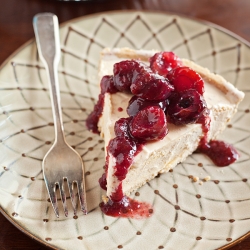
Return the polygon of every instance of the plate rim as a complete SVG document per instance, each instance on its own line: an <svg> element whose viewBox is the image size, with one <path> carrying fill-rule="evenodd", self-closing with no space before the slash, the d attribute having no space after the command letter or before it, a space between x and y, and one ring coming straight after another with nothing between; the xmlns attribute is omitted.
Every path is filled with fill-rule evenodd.
<svg viewBox="0 0 250 250"><path fill-rule="evenodd" d="M196 17L188 16L184 14L177 13L169 11L153 10L149 10L125 9L121 10L117 9L119 10L114 10L98 12L77 17L71 19L60 23L59 27L60 29L71 23L79 22L81 20L92 18L107 14L112 14L127 13L131 14L138 13L158 14L175 16L197 22L213 28L228 35L244 44L246 46L250 48L250 42L244 38L230 30L212 22L202 19ZM60 248L54 246L48 243L35 235L24 228L15 220L3 209L0 203L0 213L13 225L23 233L27 236L41 244L51 249L56 250ZM35 41L35 36L27 41L18 48L11 53L0 65L0 75L2 69L6 67L9 61L20 52L30 45ZM242 241L250 237L250 231L231 242L217 249L220 250L226 250L238 244ZM31 24L32 26L32 21Z"/></svg>

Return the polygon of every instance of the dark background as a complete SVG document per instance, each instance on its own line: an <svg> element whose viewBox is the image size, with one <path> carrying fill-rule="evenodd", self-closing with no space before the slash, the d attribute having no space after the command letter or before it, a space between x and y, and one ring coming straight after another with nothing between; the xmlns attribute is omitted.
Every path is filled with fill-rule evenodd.
<svg viewBox="0 0 250 250"><path fill-rule="evenodd" d="M13 52L30 39L34 37L32 23L32 19L34 15L40 12L50 12L55 13L58 17L60 22L64 22L71 19L94 13L113 10L124 10L128 9L165 11L205 20L219 25L233 32L247 40L250 41L250 0L107 0L74 2L70 1L65 2L53 0L0 0L0 64L2 64ZM0 215L0 250L44 250L48 248L33 240L27 236L10 223L1 213ZM232 250L250 250L250 239L248 238L230 249Z"/></svg>

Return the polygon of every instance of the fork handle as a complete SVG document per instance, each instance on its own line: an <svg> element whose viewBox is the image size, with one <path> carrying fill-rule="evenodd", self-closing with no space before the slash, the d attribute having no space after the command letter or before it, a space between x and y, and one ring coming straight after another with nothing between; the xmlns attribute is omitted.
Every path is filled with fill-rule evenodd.
<svg viewBox="0 0 250 250"><path fill-rule="evenodd" d="M41 13L34 16L33 20L33 24L36 40L39 55L41 60L44 64L47 72L50 85L50 92L55 131L55 142L61 141L61 140L65 141L63 124L62 117L60 99L60 93L59 88L58 75L57 71L60 58L60 51L59 28L57 16L51 13Z"/></svg>

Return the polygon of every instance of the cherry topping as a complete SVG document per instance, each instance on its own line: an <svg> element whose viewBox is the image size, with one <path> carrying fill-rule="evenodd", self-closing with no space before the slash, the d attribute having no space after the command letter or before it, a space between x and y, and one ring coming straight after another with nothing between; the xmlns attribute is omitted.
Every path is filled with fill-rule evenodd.
<svg viewBox="0 0 250 250"><path fill-rule="evenodd" d="M222 141L214 140L212 140L208 143L204 144L200 144L199 148L197 149L201 152L207 155L215 164L215 165L223 167L223 166L227 166L231 164L237 160L239 156L237 151L236 150L233 146Z"/></svg>
<svg viewBox="0 0 250 250"><path fill-rule="evenodd" d="M131 133L134 137L139 138L145 140L159 140L163 138L167 133L168 132L167 125L166 117L164 111L160 108L156 106L149 106L139 111L133 118L130 123L130 129Z"/></svg>
<svg viewBox="0 0 250 250"><path fill-rule="evenodd" d="M112 75L105 75L107 76L103 76L103 78L102 78L100 83L101 89L101 94L104 94L108 92L109 93L116 93L118 91L116 87L115 88L114 80Z"/></svg>
<svg viewBox="0 0 250 250"><path fill-rule="evenodd" d="M114 131L115 131L115 135L118 136L123 136L127 137L131 136L129 134L129 123L131 119L132 118L121 118L115 122Z"/></svg>
<svg viewBox="0 0 250 250"><path fill-rule="evenodd" d="M169 75L168 73L167 77L172 85L174 86L176 92L180 92L191 89L195 89L199 94L203 95L204 91L204 82L200 75L195 71L192 69L188 67L178 67L169 72Z"/></svg>
<svg viewBox="0 0 250 250"><path fill-rule="evenodd" d="M94 133L95 133L99 134L98 127L98 122L101 115L102 115L104 103L104 97L105 93L115 93L118 91L114 85L113 76L110 76L106 75L108 76L103 76L103 77L100 84L101 86L101 92L99 95L99 97L97 103L95 104L94 109L89 115L86 120L86 125L88 129Z"/></svg>
<svg viewBox="0 0 250 250"><path fill-rule="evenodd" d="M157 73L161 75L166 77L168 73L168 72L177 67L178 67L182 66L182 62L181 59L172 52L160 52L158 53L157 53L153 56L150 59L150 67L154 73Z"/></svg>
<svg viewBox="0 0 250 250"><path fill-rule="evenodd" d="M168 99L167 99L163 101L152 101L146 100L142 98L135 96L133 96L130 100L127 108L127 112L129 116L134 116L141 110L146 107L151 106L156 106L160 107L164 112L167 108L168 104Z"/></svg>
<svg viewBox="0 0 250 250"><path fill-rule="evenodd" d="M203 113L206 109L206 103L202 95L199 94L196 90L192 89L177 93L175 93L171 96L168 110L169 120L172 123L176 125L182 125L191 123L195 123L202 115Z"/></svg>
<svg viewBox="0 0 250 250"><path fill-rule="evenodd" d="M164 100L169 97L171 93L174 89L171 85L167 79L159 75L153 73L149 71L143 71L145 72L139 74L134 78L132 83L130 87L132 94L147 100L156 100L161 101L159 100Z"/></svg>
<svg viewBox="0 0 250 250"><path fill-rule="evenodd" d="M114 83L117 89L122 92L130 92L130 86L132 82L133 77L141 71L143 67L142 64L136 61L132 60L127 60L119 62L115 64L114 65L113 69L114 77Z"/></svg>

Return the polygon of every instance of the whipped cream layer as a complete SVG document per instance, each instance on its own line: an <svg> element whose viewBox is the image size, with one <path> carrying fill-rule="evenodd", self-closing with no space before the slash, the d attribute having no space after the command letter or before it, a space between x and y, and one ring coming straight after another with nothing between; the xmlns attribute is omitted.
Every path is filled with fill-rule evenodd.
<svg viewBox="0 0 250 250"><path fill-rule="evenodd" d="M122 185L124 194L128 195L134 190L140 187L160 173L166 172L173 168L179 163L183 161L197 149L199 142L203 135L201 124L191 124L183 126L176 126L172 124L168 124L169 133L163 139L158 141L148 142L144 145L142 150L135 158ZM219 75L212 74L206 69L186 59L183 59L183 64L193 69L199 73L205 82L205 90L204 97L210 110L211 122L210 130L208 134L209 140L214 139L223 131L233 115L237 110L238 103L243 99L244 93L241 92ZM126 110L130 99L132 95L119 92L112 95L108 93L105 94L104 108L102 116L99 122L99 126L101 134L104 138L106 147L111 139L115 137L114 130L114 124L118 119L128 117ZM114 50L104 49L100 63L99 78L105 75L113 75L113 65L119 61L133 59L142 61L149 65L148 60L156 51L136 51L128 49L112 49ZM110 196L116 189L118 182L114 174L115 159L110 154L107 181L107 196Z"/></svg>

